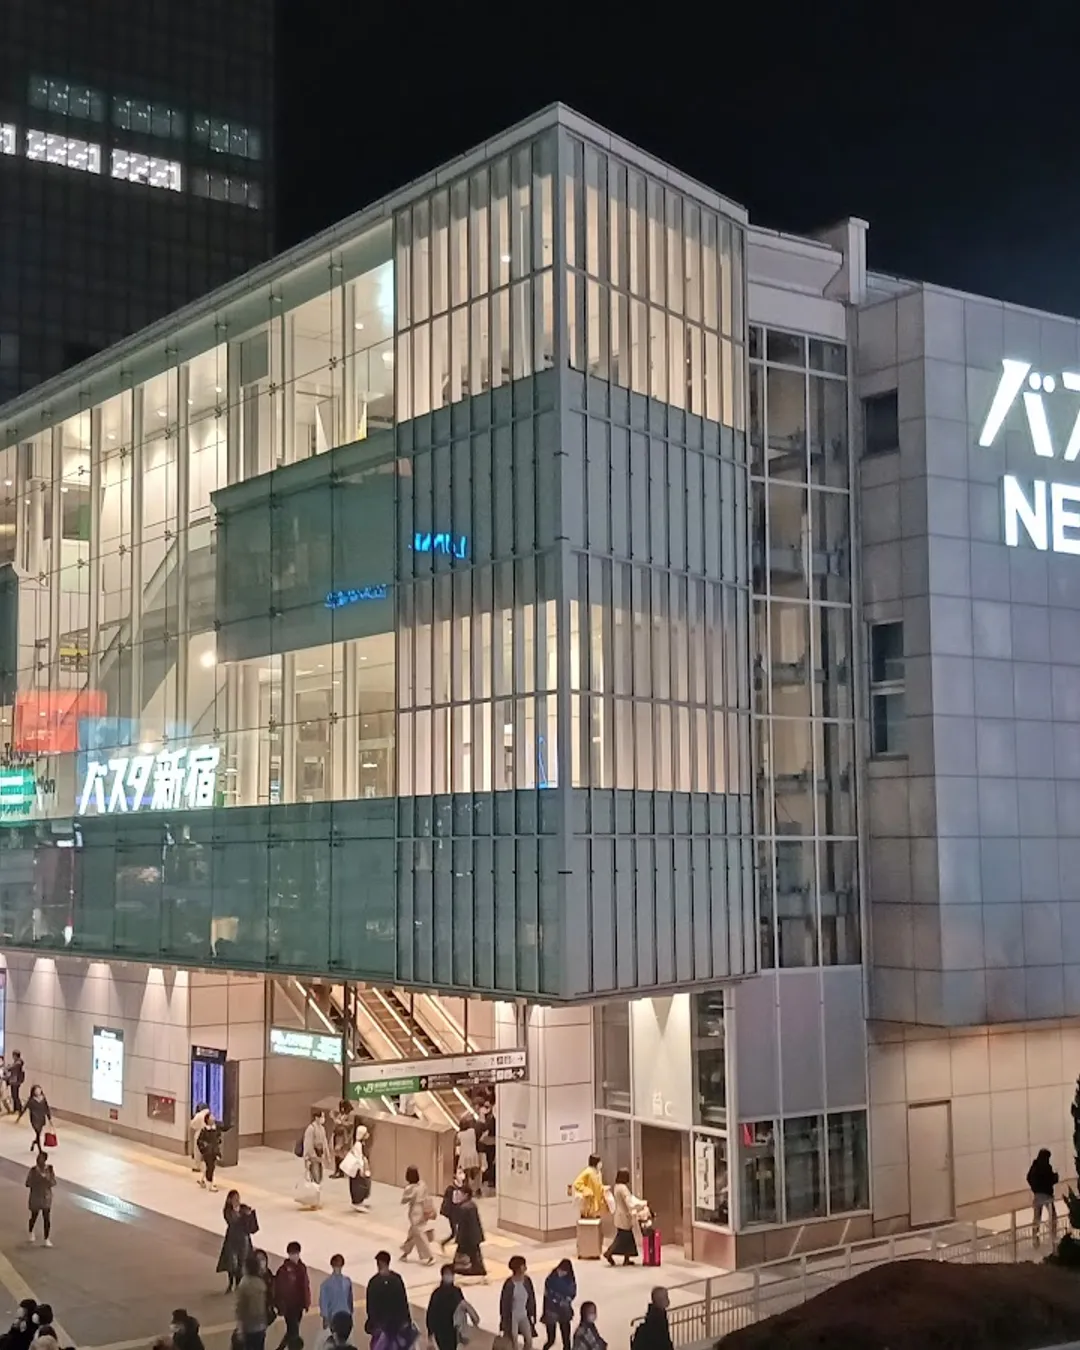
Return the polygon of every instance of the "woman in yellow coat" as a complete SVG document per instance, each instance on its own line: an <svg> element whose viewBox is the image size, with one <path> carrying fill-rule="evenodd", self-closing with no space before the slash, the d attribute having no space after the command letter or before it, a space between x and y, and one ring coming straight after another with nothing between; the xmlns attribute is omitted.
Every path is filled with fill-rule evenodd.
<svg viewBox="0 0 1080 1350"><path fill-rule="evenodd" d="M589 1157L587 1166L572 1183L571 1192L578 1201L580 1217L584 1219L595 1219L601 1217L606 1207L603 1181L601 1175L601 1158L594 1154Z"/></svg>

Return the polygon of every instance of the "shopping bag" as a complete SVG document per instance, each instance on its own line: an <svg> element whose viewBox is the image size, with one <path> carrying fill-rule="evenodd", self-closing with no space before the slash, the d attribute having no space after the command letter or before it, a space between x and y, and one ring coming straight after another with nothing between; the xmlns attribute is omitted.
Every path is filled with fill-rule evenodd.
<svg viewBox="0 0 1080 1350"><path fill-rule="evenodd" d="M339 1164L341 1170L347 1178L352 1178L356 1176L360 1169L360 1160L351 1150L344 1155Z"/></svg>
<svg viewBox="0 0 1080 1350"><path fill-rule="evenodd" d="M321 1205L321 1187L311 1180L303 1180L297 1184L294 1193L294 1200L297 1205L306 1209L318 1209Z"/></svg>
<svg viewBox="0 0 1080 1350"><path fill-rule="evenodd" d="M46 1149L54 1149L58 1147L58 1141L56 1133L52 1131L46 1131L43 1136L43 1147Z"/></svg>

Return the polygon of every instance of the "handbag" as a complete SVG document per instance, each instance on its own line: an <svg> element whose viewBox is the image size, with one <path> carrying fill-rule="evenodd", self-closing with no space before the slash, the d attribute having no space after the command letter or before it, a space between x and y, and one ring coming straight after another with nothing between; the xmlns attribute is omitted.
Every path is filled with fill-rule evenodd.
<svg viewBox="0 0 1080 1350"><path fill-rule="evenodd" d="M342 1172L350 1179L355 1177L360 1172L360 1161L354 1152L350 1149L341 1160L339 1165Z"/></svg>
<svg viewBox="0 0 1080 1350"><path fill-rule="evenodd" d="M43 1147L46 1149L54 1149L58 1147L58 1139L56 1133L50 1130L45 1132L43 1136Z"/></svg>
<svg viewBox="0 0 1080 1350"><path fill-rule="evenodd" d="M294 1193L295 1203L302 1208L309 1209L318 1209L321 1205L321 1189L319 1185L311 1181L306 1180L297 1183Z"/></svg>

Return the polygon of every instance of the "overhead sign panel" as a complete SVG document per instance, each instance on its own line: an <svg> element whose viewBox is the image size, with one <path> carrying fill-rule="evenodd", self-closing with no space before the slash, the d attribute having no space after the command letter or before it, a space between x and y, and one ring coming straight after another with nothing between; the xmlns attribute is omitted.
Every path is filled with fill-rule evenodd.
<svg viewBox="0 0 1080 1350"><path fill-rule="evenodd" d="M528 1075L527 1050L523 1047L490 1052L453 1056L435 1056L420 1060L371 1062L354 1065L349 1069L349 1093L354 1098L440 1090L454 1087L526 1080Z"/></svg>

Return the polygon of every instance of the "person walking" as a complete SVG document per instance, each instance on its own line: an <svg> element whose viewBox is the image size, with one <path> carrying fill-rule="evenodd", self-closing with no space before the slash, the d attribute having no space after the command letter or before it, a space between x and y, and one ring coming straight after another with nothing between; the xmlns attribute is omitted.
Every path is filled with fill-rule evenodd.
<svg viewBox="0 0 1080 1350"><path fill-rule="evenodd" d="M475 1326L479 1326L479 1316L455 1282L455 1273L452 1265L445 1265L441 1268L439 1285L431 1292L426 1315L426 1329L437 1350L457 1350L459 1335L470 1322Z"/></svg>
<svg viewBox="0 0 1080 1350"><path fill-rule="evenodd" d="M36 1242L35 1230L39 1214L42 1220L44 1246L50 1248L54 1245L51 1240L51 1215L52 1199L56 1181L54 1170L48 1161L48 1154L40 1150L33 1165L27 1173L25 1184L28 1189L29 1218L28 1231L30 1243Z"/></svg>
<svg viewBox="0 0 1080 1350"><path fill-rule="evenodd" d="M4 1057L0 1054L0 1114L12 1114L12 1105L10 1087L8 1081L8 1069Z"/></svg>
<svg viewBox="0 0 1080 1350"><path fill-rule="evenodd" d="M474 1276L486 1276L486 1270L481 1249L485 1236L475 1194L467 1186L464 1195L457 1209L455 1236L457 1243L454 1262L455 1269L458 1274Z"/></svg>
<svg viewBox="0 0 1080 1350"><path fill-rule="evenodd" d="M181 1308L173 1311L171 1319L171 1333L173 1350L204 1350L203 1342L201 1338L199 1322L196 1318Z"/></svg>
<svg viewBox="0 0 1080 1350"><path fill-rule="evenodd" d="M12 1052L12 1060L7 1069L7 1080L11 1095L13 1112L19 1117L22 1112L21 1094L26 1075L24 1062L20 1051L16 1050Z"/></svg>
<svg viewBox="0 0 1080 1350"><path fill-rule="evenodd" d="M210 1107L203 1101L197 1105L189 1123L189 1142L192 1161L191 1168L193 1173L202 1173L202 1164L198 1148L198 1138L205 1126L210 1113Z"/></svg>
<svg viewBox="0 0 1080 1350"><path fill-rule="evenodd" d="M365 1125L358 1123L354 1125L352 1145L341 1161L341 1170L348 1179L350 1202L355 1209L360 1209L367 1204L371 1192L371 1177L370 1166L366 1157L364 1145L369 1137L369 1131Z"/></svg>
<svg viewBox="0 0 1080 1350"><path fill-rule="evenodd" d="M426 1184L422 1182L417 1167L408 1167L405 1176L406 1184L402 1194L401 1203L408 1207L408 1231L401 1250L401 1260L407 1259L411 1252L415 1249L424 1265L432 1266L434 1259L430 1245L431 1231L435 1218L435 1209Z"/></svg>
<svg viewBox="0 0 1080 1350"><path fill-rule="evenodd" d="M616 1255L623 1257L623 1266L630 1265L639 1253L633 1229L636 1214L642 1207L642 1202L631 1193L629 1171L624 1168L618 1170L612 1192L615 1232L613 1240L604 1253L605 1260L614 1267Z"/></svg>
<svg viewBox="0 0 1080 1350"><path fill-rule="evenodd" d="M480 1131L477 1137L477 1149L483 1160L482 1185L488 1187L491 1193L495 1192L496 1184L497 1127L493 1108L490 1102L485 1102L481 1109L480 1120Z"/></svg>
<svg viewBox="0 0 1080 1350"><path fill-rule="evenodd" d="M302 1343L300 1336L300 1326L303 1316L309 1311L311 1304L310 1282L306 1266L301 1259L301 1245L294 1240L287 1245L287 1257L274 1276L274 1306L285 1320L285 1331L277 1350L300 1350Z"/></svg>
<svg viewBox="0 0 1080 1350"><path fill-rule="evenodd" d="M570 1350L574 1300L577 1296L577 1285L572 1263L569 1259L564 1259L550 1272L545 1281L542 1319L547 1329L544 1350L550 1350L554 1343L557 1329L561 1337L563 1350Z"/></svg>
<svg viewBox="0 0 1080 1350"><path fill-rule="evenodd" d="M1033 1246L1039 1247L1041 1238L1041 1223L1043 1211L1047 1212L1051 1242L1053 1241L1056 1225L1054 1190L1059 1181L1058 1173L1052 1167L1050 1150L1043 1148L1037 1154L1028 1170L1026 1180L1032 1194L1033 1216Z"/></svg>
<svg viewBox="0 0 1080 1350"><path fill-rule="evenodd" d="M319 1350L356 1350L351 1345L351 1337L353 1332L354 1322L352 1315L343 1311L338 1311L333 1316L324 1338L319 1346Z"/></svg>
<svg viewBox="0 0 1080 1350"><path fill-rule="evenodd" d="M259 1258L253 1252L246 1257L243 1273L236 1288L236 1314L237 1330L243 1342L243 1350L264 1350L267 1331L272 1319L268 1283L261 1271Z"/></svg>
<svg viewBox="0 0 1080 1350"><path fill-rule="evenodd" d="M596 1326L597 1309L594 1302L586 1300L581 1305L579 1323L574 1333L572 1344L572 1350L607 1350L607 1343L600 1334Z"/></svg>
<svg viewBox="0 0 1080 1350"><path fill-rule="evenodd" d="M310 1183L320 1187L323 1179L324 1168L329 1156L329 1148L325 1124L325 1112L320 1109L313 1108L310 1121L304 1132L302 1154L305 1172L305 1179Z"/></svg>
<svg viewBox="0 0 1080 1350"><path fill-rule="evenodd" d="M663 1287L655 1287L652 1291L649 1304L642 1322L635 1331L631 1341L631 1350L673 1350L668 1314L670 1300L668 1290Z"/></svg>
<svg viewBox="0 0 1080 1350"><path fill-rule="evenodd" d="M46 1125L52 1123L51 1110L43 1089L38 1083L31 1088L30 1096L26 1103L19 1108L16 1119L17 1124L24 1114L29 1114L31 1127L34 1133L34 1138L31 1144L31 1150L40 1152L42 1147L41 1137Z"/></svg>
<svg viewBox="0 0 1080 1350"><path fill-rule="evenodd" d="M344 1098L340 1100L338 1109L331 1118L331 1126L332 1136L331 1140L334 1169L332 1173L333 1180L345 1176L341 1166L343 1160L355 1139L355 1115L351 1103Z"/></svg>
<svg viewBox="0 0 1080 1350"><path fill-rule="evenodd" d="M208 1112L203 1126L198 1136L197 1147L202 1164L203 1174L199 1179L199 1185L214 1193L218 1190L214 1180L217 1165L220 1160L222 1149L222 1141L221 1128L211 1113Z"/></svg>
<svg viewBox="0 0 1080 1350"><path fill-rule="evenodd" d="M269 1257L264 1249L255 1249L253 1255L257 1266L258 1274L265 1287L268 1319L267 1326L272 1325L278 1315L274 1301L274 1277L269 1265Z"/></svg>
<svg viewBox="0 0 1080 1350"><path fill-rule="evenodd" d="M226 1293L238 1286L242 1277L247 1259L253 1251L252 1238L259 1228L257 1216L252 1208L241 1202L239 1191L233 1189L228 1192L223 1208L223 1218L226 1226L225 1233L216 1269L217 1273L226 1273L228 1281Z"/></svg>
<svg viewBox="0 0 1080 1350"><path fill-rule="evenodd" d="M388 1252L381 1250L375 1255L376 1273L369 1280L366 1288L364 1329L374 1342L377 1336L397 1337L405 1327L411 1323L411 1316L406 1288L401 1275L391 1269L391 1258Z"/></svg>
<svg viewBox="0 0 1080 1350"><path fill-rule="evenodd" d="M457 1216L460 1205L466 1195L466 1181L464 1169L459 1167L452 1182L445 1190L439 1214L447 1219L450 1233L440 1243L441 1250L445 1252L448 1245L456 1240Z"/></svg>
<svg viewBox="0 0 1080 1350"><path fill-rule="evenodd" d="M324 1279L319 1289L319 1307L324 1329L330 1330L334 1314L342 1312L347 1313L351 1320L354 1310L354 1300L352 1280L342 1272L346 1260L342 1254L336 1254L330 1257L331 1274Z"/></svg>
<svg viewBox="0 0 1080 1350"><path fill-rule="evenodd" d="M519 1255L511 1258L509 1263L510 1275L503 1285L500 1296L500 1333L511 1342L511 1350L517 1350L519 1337L524 1350L532 1350L532 1342L536 1335L537 1307L533 1283L527 1273L527 1261Z"/></svg>

